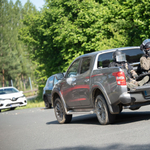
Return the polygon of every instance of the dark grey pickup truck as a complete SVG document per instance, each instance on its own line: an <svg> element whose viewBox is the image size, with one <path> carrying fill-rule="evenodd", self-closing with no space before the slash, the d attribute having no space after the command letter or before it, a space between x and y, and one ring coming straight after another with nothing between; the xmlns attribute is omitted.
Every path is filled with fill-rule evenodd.
<svg viewBox="0 0 150 150"><path fill-rule="evenodd" d="M86 114L87 113L96 113L99 122L103 125L111 123L115 121L116 114L119 114L123 109L128 108L132 110L138 109L142 106L150 104L150 84L148 83L140 87L140 86L130 90L127 88L125 75L122 69L118 67L114 67L110 68L108 66L112 59L112 53L117 49L112 49L90 53L80 56L73 61L67 71L63 79L54 86L52 93L52 104L53 104L56 117L59 123L65 123L70 122L72 118L72 114L82 113ZM127 61L133 66L136 71L138 71L139 62L140 58L143 54L139 47L126 47L122 48L117 48L122 51L126 54Z"/></svg>

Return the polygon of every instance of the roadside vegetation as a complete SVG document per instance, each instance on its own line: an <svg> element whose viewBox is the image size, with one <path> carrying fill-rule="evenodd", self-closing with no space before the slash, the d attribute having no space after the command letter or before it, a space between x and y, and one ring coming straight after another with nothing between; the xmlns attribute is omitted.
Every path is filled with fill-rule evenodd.
<svg viewBox="0 0 150 150"><path fill-rule="evenodd" d="M18 107L15 109L24 109L31 108L40 107L45 108L44 101L42 100L38 100L34 99L36 100L29 100L26 106L22 107Z"/></svg>
<svg viewBox="0 0 150 150"><path fill-rule="evenodd" d="M28 0L26 4L23 7L20 0L16 0L16 3L13 3L12 0L0 0L0 87L11 86L13 85L15 87L22 91L26 91L29 86L29 77L31 78L32 86L36 87L38 86L34 85L36 82L36 78L35 74L36 64L30 58L28 50L30 48L24 42L19 40L18 37L19 30L24 26L22 22L23 19L29 12L36 13L37 11L35 7L32 3Z"/></svg>

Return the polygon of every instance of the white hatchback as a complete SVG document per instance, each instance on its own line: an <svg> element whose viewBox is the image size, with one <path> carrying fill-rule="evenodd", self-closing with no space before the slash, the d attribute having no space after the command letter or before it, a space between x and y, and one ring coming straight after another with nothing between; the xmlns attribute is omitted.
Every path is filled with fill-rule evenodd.
<svg viewBox="0 0 150 150"><path fill-rule="evenodd" d="M9 109L13 110L17 107L22 106L26 106L27 104L27 100L25 96L23 95L23 91L20 91L13 87L4 87L0 88L0 113L2 109L4 109L11 108Z"/></svg>

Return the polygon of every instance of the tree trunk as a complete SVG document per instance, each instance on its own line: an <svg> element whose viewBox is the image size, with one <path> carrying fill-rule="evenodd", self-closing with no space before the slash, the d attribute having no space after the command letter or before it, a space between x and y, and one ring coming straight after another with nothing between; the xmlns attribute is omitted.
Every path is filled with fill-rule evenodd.
<svg viewBox="0 0 150 150"><path fill-rule="evenodd" d="M25 80L23 76L23 73L22 75L22 79L24 87L24 91L25 89L26 91Z"/></svg>
<svg viewBox="0 0 150 150"><path fill-rule="evenodd" d="M3 78L3 86L4 88L5 84L4 81L5 83L4 73L4 69L2 70Z"/></svg>

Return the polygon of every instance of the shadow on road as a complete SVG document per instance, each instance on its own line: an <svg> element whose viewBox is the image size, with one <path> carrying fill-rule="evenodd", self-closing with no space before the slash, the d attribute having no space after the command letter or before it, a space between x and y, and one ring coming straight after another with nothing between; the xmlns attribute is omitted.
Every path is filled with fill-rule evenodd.
<svg viewBox="0 0 150 150"><path fill-rule="evenodd" d="M84 146L71 147L67 147L52 149L55 150L149 150L150 144L140 145L131 145L117 144L112 144L114 145L110 145L105 147L98 147ZM52 150L51 148L49 149L37 149L40 150Z"/></svg>
<svg viewBox="0 0 150 150"><path fill-rule="evenodd" d="M149 111L141 112L135 111L137 112L122 112L121 114L117 115L115 124L119 125L117 124L123 124L135 122L146 120L149 120L150 118L150 112Z"/></svg>
<svg viewBox="0 0 150 150"><path fill-rule="evenodd" d="M149 111L143 112L139 112L135 111L137 112L123 112L118 115L116 115L116 121L112 124L115 125L124 124L128 124L134 122L142 121L145 120L149 120L150 118L150 113ZM74 117L73 115L72 122L71 120L70 124L92 124L99 125L99 123L95 114L90 115L92 114L88 115L86 115L76 116ZM54 124L60 124L56 121L58 120L54 121L48 122L46 123L47 125Z"/></svg>

